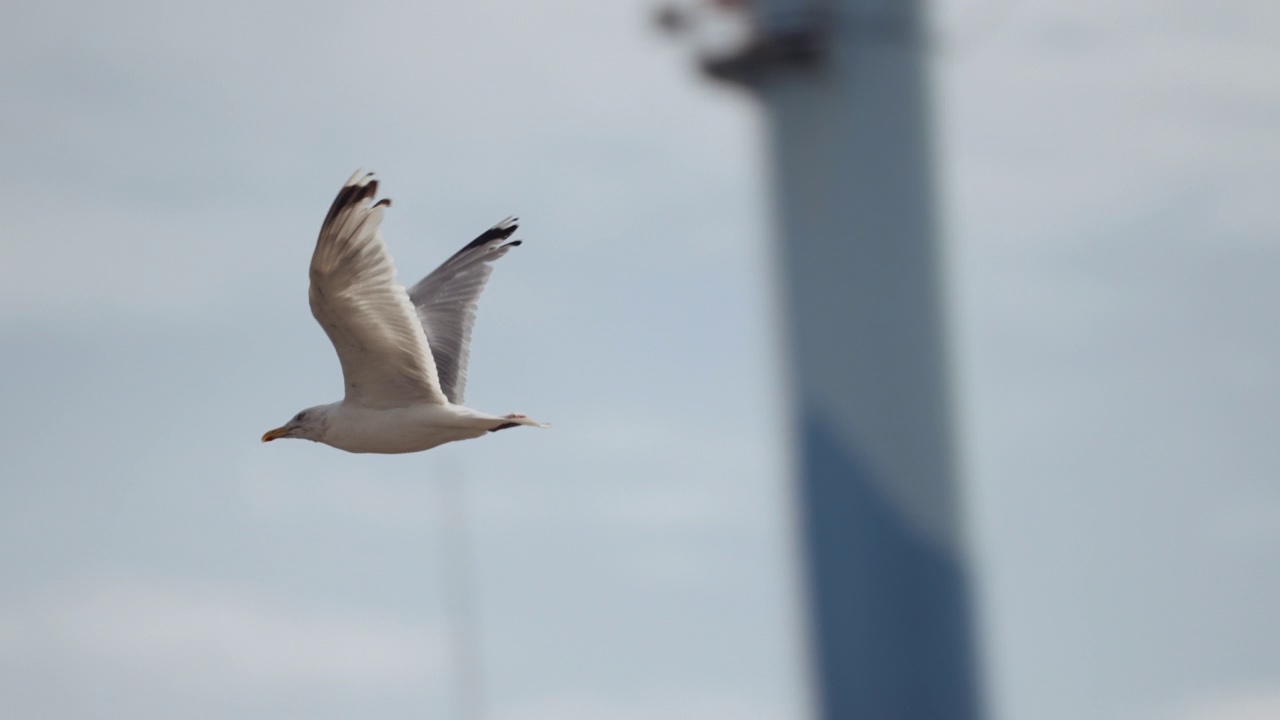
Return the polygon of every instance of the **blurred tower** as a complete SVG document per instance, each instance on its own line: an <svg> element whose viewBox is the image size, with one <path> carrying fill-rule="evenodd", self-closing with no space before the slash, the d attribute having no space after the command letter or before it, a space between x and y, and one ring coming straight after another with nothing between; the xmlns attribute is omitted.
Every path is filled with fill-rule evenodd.
<svg viewBox="0 0 1280 720"><path fill-rule="evenodd" d="M971 720L980 716L976 659L970 625L968 560L957 506L948 396L942 296L935 236L923 6L918 0L719 0L704 13L736 12L749 31L741 48L703 60L709 75L747 87L763 101L769 119L785 319L798 462L796 490L804 561L811 669L820 716L826 720Z"/></svg>

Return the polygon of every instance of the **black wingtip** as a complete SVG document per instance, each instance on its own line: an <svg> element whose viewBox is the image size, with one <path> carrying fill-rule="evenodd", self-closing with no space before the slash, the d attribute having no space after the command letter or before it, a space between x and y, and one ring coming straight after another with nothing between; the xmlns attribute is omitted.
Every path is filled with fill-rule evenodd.
<svg viewBox="0 0 1280 720"><path fill-rule="evenodd" d="M507 239L518 229L517 218L511 217L499 223L483 233L454 254L455 257L461 254L494 241Z"/></svg>
<svg viewBox="0 0 1280 720"><path fill-rule="evenodd" d="M374 198L380 184L371 171L362 175L357 171L338 193L329 209L322 227L329 225L341 211L350 206ZM385 198L376 202L375 207L385 204L386 206L390 206L390 199Z"/></svg>
<svg viewBox="0 0 1280 720"><path fill-rule="evenodd" d="M472 242L471 246L482 244L497 239L505 239L511 236L518 228L518 218L514 217L510 217L502 221L483 233Z"/></svg>

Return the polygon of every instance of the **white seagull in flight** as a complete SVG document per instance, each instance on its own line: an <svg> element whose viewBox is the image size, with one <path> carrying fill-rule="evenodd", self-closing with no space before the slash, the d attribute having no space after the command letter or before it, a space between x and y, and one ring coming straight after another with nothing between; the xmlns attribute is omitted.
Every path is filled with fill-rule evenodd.
<svg viewBox="0 0 1280 720"><path fill-rule="evenodd" d="M345 380L345 396L341 401L302 410L283 426L263 434L262 442L283 438L304 438L355 453L409 453L521 425L548 427L517 413L496 417L462 406L470 341L478 299L492 271L492 263L522 242L507 240L516 231L515 217L502 221L462 248L408 291L396 282L394 266L378 230L389 199L374 200L379 185L373 174L357 171L340 190L322 225L310 266L310 304L312 313L328 335L338 355Z"/></svg>

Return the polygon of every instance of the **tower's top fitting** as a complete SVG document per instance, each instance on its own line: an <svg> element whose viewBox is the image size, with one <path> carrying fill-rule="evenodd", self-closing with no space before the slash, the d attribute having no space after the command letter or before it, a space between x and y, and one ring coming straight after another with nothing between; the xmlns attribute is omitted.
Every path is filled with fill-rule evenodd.
<svg viewBox="0 0 1280 720"><path fill-rule="evenodd" d="M765 73L777 70L815 67L823 61L827 45L826 14L815 9L800 9L773 13L762 23L745 0L685 0L684 4L668 4L661 7L655 17L659 26L669 33L691 37L703 69L710 77L754 86Z"/></svg>

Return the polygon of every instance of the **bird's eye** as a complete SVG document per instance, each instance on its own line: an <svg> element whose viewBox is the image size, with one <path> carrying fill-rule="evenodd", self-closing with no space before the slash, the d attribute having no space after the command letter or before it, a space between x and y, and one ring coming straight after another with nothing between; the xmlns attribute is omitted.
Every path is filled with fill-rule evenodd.
<svg viewBox="0 0 1280 720"><path fill-rule="evenodd" d="M305 413L298 413L293 420L293 422L300 422L304 419L305 415Z"/></svg>

